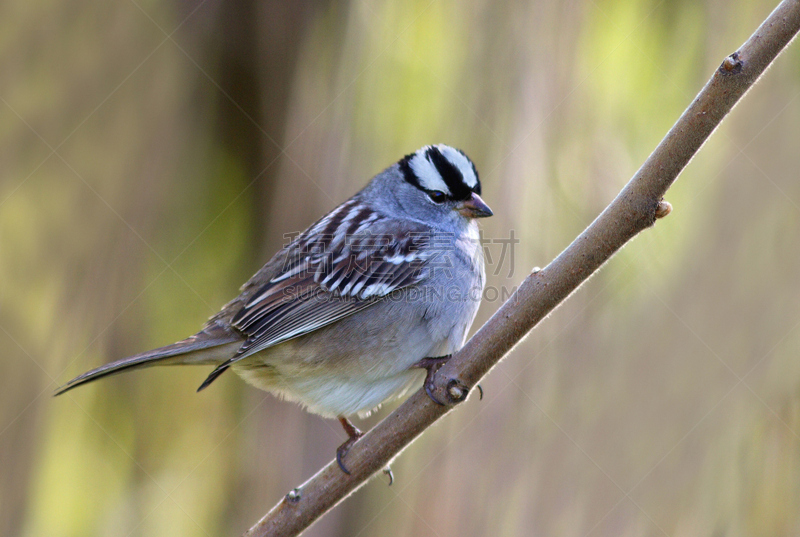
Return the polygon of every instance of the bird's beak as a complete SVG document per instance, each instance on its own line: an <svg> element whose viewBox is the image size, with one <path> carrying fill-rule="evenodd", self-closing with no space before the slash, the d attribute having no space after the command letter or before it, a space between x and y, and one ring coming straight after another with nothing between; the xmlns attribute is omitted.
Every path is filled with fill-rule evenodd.
<svg viewBox="0 0 800 537"><path fill-rule="evenodd" d="M478 194L472 193L471 198L468 199L458 204L456 210L465 217L472 218L478 218L489 217L493 215L492 211L486 203L481 198Z"/></svg>

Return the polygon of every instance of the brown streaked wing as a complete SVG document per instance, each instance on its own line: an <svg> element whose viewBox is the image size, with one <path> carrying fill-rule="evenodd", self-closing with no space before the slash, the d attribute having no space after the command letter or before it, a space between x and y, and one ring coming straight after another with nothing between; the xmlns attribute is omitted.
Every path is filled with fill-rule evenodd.
<svg viewBox="0 0 800 537"><path fill-rule="evenodd" d="M380 236L363 233L353 240L332 244L335 250L328 252L315 252L302 259L300 263L291 263L257 291L233 318L230 324L248 338L235 356L217 367L200 387L204 388L236 361L288 340L307 334L371 306L396 290L419 283L427 273L424 245L430 240L430 232L421 225L406 226L403 233L393 236L391 241L382 240ZM304 235L296 239L298 244L309 239Z"/></svg>

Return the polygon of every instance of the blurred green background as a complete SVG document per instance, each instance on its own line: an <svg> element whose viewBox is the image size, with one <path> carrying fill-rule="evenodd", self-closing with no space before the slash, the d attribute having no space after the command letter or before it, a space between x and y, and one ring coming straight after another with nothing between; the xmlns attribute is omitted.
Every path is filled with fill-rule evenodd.
<svg viewBox="0 0 800 537"><path fill-rule="evenodd" d="M114 536L239 535L288 491L329 461L345 436L337 422L313 416L225 375L207 391L195 393L208 368L157 368L110 378L53 400L52 389L91 367L193 334L284 241L355 192L375 173L424 144L442 142L462 148L476 161L494 217L483 222L486 238L518 237L513 262L492 244L489 285L512 290L534 265L544 266L595 217L636 170L726 55L736 50L776 5L776 0L362 1L165 2L156 0L45 2L13 0L0 3L0 534L12 536ZM394 461L395 485L376 478L308 531L307 536L660 535L693 536L800 535L800 49L795 43L724 122L667 195L675 212L635 240L544 322L483 381L484 401L473 396ZM485 300L475 328L500 304ZM369 428L390 409L358 424Z"/></svg>

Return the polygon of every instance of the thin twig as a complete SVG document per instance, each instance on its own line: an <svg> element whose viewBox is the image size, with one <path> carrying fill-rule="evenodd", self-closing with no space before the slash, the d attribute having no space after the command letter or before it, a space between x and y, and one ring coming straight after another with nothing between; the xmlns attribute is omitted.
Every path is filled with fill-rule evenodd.
<svg viewBox="0 0 800 537"><path fill-rule="evenodd" d="M449 362L440 369L435 378L435 391L438 398L451 400L451 406L436 405L422 388L356 443L347 454L347 465L352 475L345 475L333 461L300 487L291 492L246 533L246 537L297 535L383 468L429 426L466 398L467 392L541 320L574 291L632 237L654 224L656 218L667 215L670 208L661 198L679 174L723 119L800 30L800 0L784 0L738 51L725 58L706 85L634 176L613 201L581 235L544 269L530 274L510 298ZM653 58L653 62L662 62L665 70L670 68L670 58Z"/></svg>

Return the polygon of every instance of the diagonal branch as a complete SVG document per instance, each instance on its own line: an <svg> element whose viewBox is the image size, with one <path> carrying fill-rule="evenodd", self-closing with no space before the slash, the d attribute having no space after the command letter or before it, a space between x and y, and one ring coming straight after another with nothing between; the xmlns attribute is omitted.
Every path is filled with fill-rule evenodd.
<svg viewBox="0 0 800 537"><path fill-rule="evenodd" d="M439 406L421 389L356 443L348 453L347 462L351 475L345 475L333 461L300 487L291 492L246 533L246 537L297 535L385 466L429 426L466 398L467 392L541 320L585 281L620 248L638 233L653 225L656 219L667 215L671 207L661 199L679 174L723 119L800 30L800 0L784 0L770 15L738 51L725 58L706 85L634 176L613 201L581 235L544 269L530 274L511 297L446 365L436 373L434 391L438 399L451 401L450 406ZM652 58L667 63L669 58Z"/></svg>

